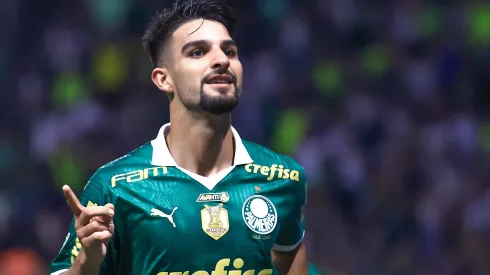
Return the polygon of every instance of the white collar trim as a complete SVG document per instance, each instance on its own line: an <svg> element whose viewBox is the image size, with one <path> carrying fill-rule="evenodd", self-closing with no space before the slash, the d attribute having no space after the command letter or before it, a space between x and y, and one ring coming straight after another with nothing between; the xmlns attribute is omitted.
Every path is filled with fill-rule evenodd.
<svg viewBox="0 0 490 275"><path fill-rule="evenodd" d="M161 127L157 136L151 143L153 148L152 159L151 164L157 166L177 167L178 166L171 154L168 148L166 141L166 135L167 131L170 131L170 122ZM253 163L253 161L245 147L237 131L232 127L231 128L235 143L235 149L234 166L248 164Z"/></svg>

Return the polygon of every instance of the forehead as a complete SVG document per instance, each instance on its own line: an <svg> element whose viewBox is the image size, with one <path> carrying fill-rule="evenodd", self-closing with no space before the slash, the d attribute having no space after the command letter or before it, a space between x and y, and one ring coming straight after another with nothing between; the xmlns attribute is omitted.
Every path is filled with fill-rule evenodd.
<svg viewBox="0 0 490 275"><path fill-rule="evenodd" d="M210 41L214 43L219 43L224 40L229 40L231 39L230 35L224 25L220 23L213 21L207 20L197 19L186 23L181 26L174 32L172 36L175 45L178 49L188 42L199 40L206 40Z"/></svg>

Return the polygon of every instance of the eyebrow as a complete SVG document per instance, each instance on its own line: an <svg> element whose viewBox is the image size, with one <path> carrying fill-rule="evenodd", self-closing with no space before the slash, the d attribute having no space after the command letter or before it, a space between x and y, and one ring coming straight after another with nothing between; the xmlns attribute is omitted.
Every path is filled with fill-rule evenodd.
<svg viewBox="0 0 490 275"><path fill-rule="evenodd" d="M182 48L182 53L183 53L190 48L202 45L206 45L212 44L212 42L208 40L195 40L197 41L192 41L185 44ZM225 40L221 42L221 46L227 47L232 46L237 46L236 42L232 40Z"/></svg>

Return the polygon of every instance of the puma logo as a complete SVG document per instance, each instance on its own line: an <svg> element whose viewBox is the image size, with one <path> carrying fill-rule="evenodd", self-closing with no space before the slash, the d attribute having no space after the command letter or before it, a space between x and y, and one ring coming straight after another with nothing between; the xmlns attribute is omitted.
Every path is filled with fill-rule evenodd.
<svg viewBox="0 0 490 275"><path fill-rule="evenodd" d="M166 214L159 210L154 208L152 209L151 210L151 216L158 216L163 218L167 218L169 221L173 226L175 228L176 226L173 220L173 216L174 212L179 208L177 207L175 207L171 213L172 214Z"/></svg>

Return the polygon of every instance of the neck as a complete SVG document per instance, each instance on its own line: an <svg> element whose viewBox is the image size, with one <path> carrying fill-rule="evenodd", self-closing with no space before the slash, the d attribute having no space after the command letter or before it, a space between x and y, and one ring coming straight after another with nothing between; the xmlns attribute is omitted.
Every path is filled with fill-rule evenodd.
<svg viewBox="0 0 490 275"><path fill-rule="evenodd" d="M167 138L167 144L173 158L179 166L189 171L206 177L211 176L233 165L234 149L234 143L231 128L231 114L219 116L201 115L185 110L180 112L171 112L170 118L171 128Z"/></svg>

